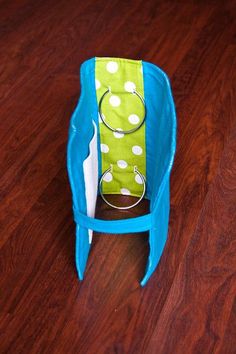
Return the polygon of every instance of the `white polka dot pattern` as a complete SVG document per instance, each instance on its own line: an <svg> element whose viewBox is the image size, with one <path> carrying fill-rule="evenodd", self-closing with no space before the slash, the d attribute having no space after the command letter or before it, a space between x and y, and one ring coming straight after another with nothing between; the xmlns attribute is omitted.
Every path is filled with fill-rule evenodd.
<svg viewBox="0 0 236 354"><path fill-rule="evenodd" d="M122 195L130 195L131 194L129 190L126 188L121 188L120 191Z"/></svg>
<svg viewBox="0 0 236 354"><path fill-rule="evenodd" d="M99 113L98 112L99 123L103 123L103 122ZM105 117L103 113L102 114L103 120L105 120Z"/></svg>
<svg viewBox="0 0 236 354"><path fill-rule="evenodd" d="M114 137L120 139L118 138L123 138L124 137L124 133L114 132L113 133ZM118 128L116 129L122 131L122 129L120 128Z"/></svg>
<svg viewBox="0 0 236 354"><path fill-rule="evenodd" d="M118 65L117 63L113 61L109 61L106 66L106 68L108 72L114 74L112 73L116 73L118 69Z"/></svg>
<svg viewBox="0 0 236 354"><path fill-rule="evenodd" d="M106 182L111 182L113 178L112 174L109 172L104 176L103 180Z"/></svg>
<svg viewBox="0 0 236 354"><path fill-rule="evenodd" d="M101 84L99 80L97 79L95 79L95 86L97 91L101 86Z"/></svg>
<svg viewBox="0 0 236 354"><path fill-rule="evenodd" d="M126 82L125 83L124 88L127 92L131 92L131 93L135 91L136 87L136 86L133 82L129 81L128 81Z"/></svg>
<svg viewBox="0 0 236 354"><path fill-rule="evenodd" d="M104 153L108 153L109 151L109 146L106 144L102 143L101 146L101 152Z"/></svg>
<svg viewBox="0 0 236 354"><path fill-rule="evenodd" d="M117 163L118 167L122 169L126 168L128 165L126 161L122 160L118 160Z"/></svg>
<svg viewBox="0 0 236 354"><path fill-rule="evenodd" d="M135 125L139 123L140 119L136 114L131 114L128 118L128 119L131 124Z"/></svg>
<svg viewBox="0 0 236 354"><path fill-rule="evenodd" d="M132 147L132 150L133 154L137 155L141 155L143 151L141 147L137 145L136 145Z"/></svg>
<svg viewBox="0 0 236 354"><path fill-rule="evenodd" d="M136 176L135 174L135 179L136 183L141 184L143 184L143 181L141 177L139 177L141 176L137 174Z"/></svg>
<svg viewBox="0 0 236 354"><path fill-rule="evenodd" d="M116 95L112 95L109 99L109 103L114 107L118 107L119 106L121 102L120 98Z"/></svg>
<svg viewBox="0 0 236 354"><path fill-rule="evenodd" d="M114 168L104 175L103 194L115 194L119 193L125 195L141 196L143 188L143 181L141 177L134 172L134 165L145 177L145 163L146 159L145 144L145 123L134 134L124 134L123 131L131 131L140 125L143 115L143 107L134 93L137 91L144 98L144 91L142 73L142 61L125 60L120 58L96 58L95 76L96 92L98 106L103 94L109 90L104 102L102 120L99 115L99 123L101 150L101 159L102 173L112 165ZM102 121L106 121L107 125L116 129L116 131L109 129Z"/></svg>

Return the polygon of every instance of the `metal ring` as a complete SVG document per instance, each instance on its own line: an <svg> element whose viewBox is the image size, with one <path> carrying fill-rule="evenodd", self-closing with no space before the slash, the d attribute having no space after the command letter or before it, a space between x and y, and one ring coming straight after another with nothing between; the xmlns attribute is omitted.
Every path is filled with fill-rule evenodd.
<svg viewBox="0 0 236 354"><path fill-rule="evenodd" d="M103 193L102 190L102 182L107 173L108 173L112 170L112 166L106 170L102 175L99 182L99 188L100 194L102 198L110 207L121 210L126 210L134 207L140 203L144 196L146 191L146 182L145 178L138 170L136 166L134 168L134 173L135 173L140 176L141 179L143 183L143 189L141 197L134 203L132 205L121 207L123 206L117 206L111 203L105 198Z"/></svg>
<svg viewBox="0 0 236 354"><path fill-rule="evenodd" d="M129 130L122 130L115 128L114 128L107 123L104 119L102 112L102 103L105 97L108 93L111 93L111 91L109 88L102 96L99 102L98 111L99 109L99 115L102 121L106 126L108 128L114 132L122 133L125 134L129 134L134 132L140 128L143 124L145 120L146 114L146 109L145 102L142 96L135 90L130 93L137 95L136 96L139 98L143 105L144 109L144 115L142 120L138 126Z"/></svg>

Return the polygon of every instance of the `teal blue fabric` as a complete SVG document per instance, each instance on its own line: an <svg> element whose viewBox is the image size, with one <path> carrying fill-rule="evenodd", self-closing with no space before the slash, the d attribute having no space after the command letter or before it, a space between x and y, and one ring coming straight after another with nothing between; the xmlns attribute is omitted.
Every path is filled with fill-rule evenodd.
<svg viewBox="0 0 236 354"><path fill-rule="evenodd" d="M74 218L76 223L83 227L86 227L93 230L98 232L115 233L121 233L119 234L130 233L141 232L149 230L152 226L152 214L147 214L143 216L121 220L114 220L114 221L98 219L89 217L77 211L74 211Z"/></svg>
<svg viewBox="0 0 236 354"><path fill-rule="evenodd" d="M93 132L92 120L96 122L99 132L98 113L95 86L95 59L91 58L81 65L81 95L77 106L71 118L67 154L67 162L69 178L72 192L74 217L76 225L76 263L79 279L83 279L90 247L88 229L100 232L107 232L116 234L129 233L148 230L150 250L145 276L141 282L141 286L145 285L157 266L164 249L168 233L168 229L170 202L169 180L176 147L176 120L175 109L169 82L165 73L159 67L147 62L143 62L144 88L144 96L146 107L146 161L147 189L146 198L150 199L150 213L140 217L121 220L108 221L87 217L84 176L83 175L83 162L89 154L89 143L92 138ZM99 133L98 135L98 148L99 178L101 175L101 163Z"/></svg>

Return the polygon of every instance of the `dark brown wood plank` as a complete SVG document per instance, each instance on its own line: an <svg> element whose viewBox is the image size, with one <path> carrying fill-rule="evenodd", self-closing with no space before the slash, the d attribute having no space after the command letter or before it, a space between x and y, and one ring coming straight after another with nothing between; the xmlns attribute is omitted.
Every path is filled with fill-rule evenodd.
<svg viewBox="0 0 236 354"><path fill-rule="evenodd" d="M235 283L236 157L235 30L236 3L232 1L108 1L95 2L91 0L82 2L60 0L36 1L29 0L17 1L0 1L0 100L1 104L0 137L1 142L0 155L0 255L0 351L4 353L67 353L91 354L96 353L202 353L235 353ZM171 181L171 212L168 242L159 267L145 288L140 288L139 282L143 275L148 254L147 233L126 236L95 235L84 281L80 283L77 278L74 262L74 227L71 208L71 196L65 166L67 133L70 117L79 96L79 65L92 56L118 56L151 61L164 69L170 75L178 116L178 149ZM97 215L103 218L129 217L146 213L149 204L143 203L132 211L119 213L110 210L98 199Z"/></svg>
<svg viewBox="0 0 236 354"><path fill-rule="evenodd" d="M236 190L235 186L236 176L236 123L235 123L225 145L216 176L207 194L193 235L186 253L178 269L173 283L153 333L148 352L153 353L157 347L163 352L169 353L173 352L178 353L188 352L199 353L205 352L210 353L234 353L236 346L236 337L226 327L232 327L236 319L235 307L236 281L235 267L236 263L236 246L235 242L236 234ZM235 113L235 99L232 95L228 103L231 108L232 117ZM193 334L190 341L188 337L189 333ZM178 332L178 342L175 336ZM225 341L225 335L230 337Z"/></svg>

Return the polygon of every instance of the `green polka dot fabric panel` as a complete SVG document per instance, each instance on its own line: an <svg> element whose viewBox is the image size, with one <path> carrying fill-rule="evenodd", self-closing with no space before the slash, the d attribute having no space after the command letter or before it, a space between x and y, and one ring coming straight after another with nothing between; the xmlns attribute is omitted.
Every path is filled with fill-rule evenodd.
<svg viewBox="0 0 236 354"><path fill-rule="evenodd" d="M139 125L142 121L145 113L144 105L138 96L133 94L134 90L144 99L144 91L142 67L142 61L113 58L96 58L95 77L97 100L98 105L103 94L109 89L110 91L104 98L102 102L102 112L103 118L108 125L121 131L125 131L133 129ZM131 133L127 134L112 131L105 125L99 116L99 124L101 148L101 155L102 173L111 167L111 172L107 173L103 180L102 189L104 194L119 194L130 195L138 197L142 196L143 186L143 182L140 176L134 173L135 166L145 178L146 174L145 128L145 123L137 130Z"/></svg>

